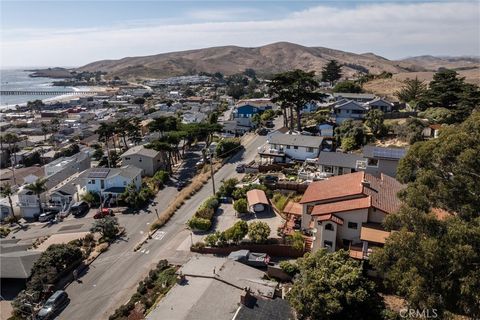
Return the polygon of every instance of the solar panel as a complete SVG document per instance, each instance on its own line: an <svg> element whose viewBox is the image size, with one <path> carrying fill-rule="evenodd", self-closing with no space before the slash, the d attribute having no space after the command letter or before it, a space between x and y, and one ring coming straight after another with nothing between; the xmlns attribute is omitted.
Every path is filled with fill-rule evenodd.
<svg viewBox="0 0 480 320"><path fill-rule="evenodd" d="M108 176L110 169L108 168L93 168L88 175L88 178L105 178Z"/></svg>
<svg viewBox="0 0 480 320"><path fill-rule="evenodd" d="M405 150L403 149L383 148L374 148L373 153L373 157L386 158L399 159L403 157L405 154Z"/></svg>

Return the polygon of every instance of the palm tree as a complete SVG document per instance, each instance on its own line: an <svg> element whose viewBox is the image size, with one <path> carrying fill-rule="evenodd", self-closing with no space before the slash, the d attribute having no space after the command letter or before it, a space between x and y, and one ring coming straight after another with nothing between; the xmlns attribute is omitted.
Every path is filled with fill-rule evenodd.
<svg viewBox="0 0 480 320"><path fill-rule="evenodd" d="M113 129L112 126L104 122L102 123L101 123L99 128L95 131L99 136L99 140L104 140L106 146L107 152L108 167L110 167L110 151L108 141L111 137L113 133Z"/></svg>
<svg viewBox="0 0 480 320"><path fill-rule="evenodd" d="M6 197L8 199L12 215L13 216L14 216L14 212L13 203L11 197L13 194L13 192L10 184L8 183L6 183L0 187L0 194L2 197Z"/></svg>
<svg viewBox="0 0 480 320"><path fill-rule="evenodd" d="M21 141L19 137L15 134L10 133L6 133L2 138L2 142L4 142L8 144L9 148L9 155L10 155L13 178L13 182L15 186L16 184L15 172L16 158L16 152L17 146L16 144Z"/></svg>
<svg viewBox="0 0 480 320"><path fill-rule="evenodd" d="M44 122L42 122L41 125L41 129L44 136L44 142L46 142L47 138L46 136L49 130L48 131L48 127L46 123Z"/></svg>
<svg viewBox="0 0 480 320"><path fill-rule="evenodd" d="M37 195L39 209L41 214L43 209L42 208L41 199L40 197L43 192L47 191L47 189L46 185L47 179L38 178L35 182L34 182L25 186L26 189L32 191L33 193Z"/></svg>

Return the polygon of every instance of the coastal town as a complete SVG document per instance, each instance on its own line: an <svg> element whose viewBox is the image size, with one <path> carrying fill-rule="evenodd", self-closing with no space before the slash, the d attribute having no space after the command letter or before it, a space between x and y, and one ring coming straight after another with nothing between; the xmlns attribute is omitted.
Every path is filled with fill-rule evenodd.
<svg viewBox="0 0 480 320"><path fill-rule="evenodd" d="M225 1L156 1L0 0L1 41L0 68L0 320L394 320L413 319L480 320L480 17L479 1Z"/></svg>
<svg viewBox="0 0 480 320"><path fill-rule="evenodd" d="M382 249L395 232L397 237L406 233L385 223L401 210L418 210L416 202L409 204L410 175L420 144L434 147L463 130L475 141L479 131L470 127L479 121L477 112L458 113L451 107L450 118L438 116L438 107L429 107L428 95L435 95L435 86L408 80L392 99L362 92L358 79L341 80L341 68L330 74L327 65L319 82L311 74L297 70L275 75L269 80L259 77L251 69L235 76L201 75L111 86L100 94L72 97L67 101L45 103L38 99L1 113L2 170L1 247L2 310L9 308L16 318L46 317L57 310L42 308L42 302L59 289L65 291L70 300L57 314L61 319L83 318L136 319L208 319L290 319L296 314L315 312L299 309L305 293L293 294L309 259L325 259L328 254L339 263L363 270L365 279L382 279L389 273L375 253L389 254ZM442 202L428 201L427 216L442 223L462 214ZM453 78L469 87L454 71L442 70L435 75L433 82L439 85ZM407 301L396 294L384 292L384 305L391 310ZM312 81L294 96L284 95L282 90L297 83ZM405 98L415 84L419 95ZM349 272L333 270L341 278ZM464 120L460 127L449 125Z"/></svg>

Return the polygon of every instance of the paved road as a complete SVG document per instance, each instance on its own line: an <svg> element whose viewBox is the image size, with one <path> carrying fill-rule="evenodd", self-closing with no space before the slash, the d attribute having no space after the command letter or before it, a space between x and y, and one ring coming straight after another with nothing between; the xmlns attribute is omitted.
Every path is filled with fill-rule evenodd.
<svg viewBox="0 0 480 320"><path fill-rule="evenodd" d="M149 224L155 220L155 213L148 214L144 213L133 216L122 216L122 223L127 229L127 234L131 235L129 239L121 239L111 246L109 250L92 263L87 271L80 278L81 282L71 284L66 290L72 300L59 318L72 320L79 319L107 319L117 307L126 302L134 292L137 285L160 259L168 259L171 263L182 264L187 261L191 254L189 250L191 235L184 224L191 217L198 207L212 192L212 182L210 181L194 196L183 205L166 225L157 231L152 240L147 243L138 252L133 252L133 248L143 237L148 230ZM215 175L215 180L217 188L222 180L238 175L235 171L235 166L240 162L252 161L257 153L257 148L265 143L265 137L260 137L253 135L247 135L244 139L245 150L231 158ZM160 192L156 199L159 211L167 206L175 196L177 191L173 188L169 187Z"/></svg>

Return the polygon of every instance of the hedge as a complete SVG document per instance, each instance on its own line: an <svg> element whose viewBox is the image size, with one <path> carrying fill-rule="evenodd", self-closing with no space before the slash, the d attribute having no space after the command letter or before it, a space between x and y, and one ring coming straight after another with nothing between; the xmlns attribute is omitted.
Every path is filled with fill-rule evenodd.
<svg viewBox="0 0 480 320"><path fill-rule="evenodd" d="M212 224L211 220L207 219L201 218L194 216L188 221L188 225L192 230L205 231L209 230Z"/></svg>

